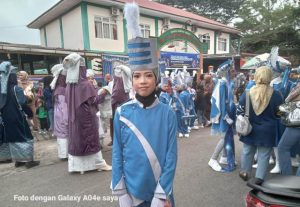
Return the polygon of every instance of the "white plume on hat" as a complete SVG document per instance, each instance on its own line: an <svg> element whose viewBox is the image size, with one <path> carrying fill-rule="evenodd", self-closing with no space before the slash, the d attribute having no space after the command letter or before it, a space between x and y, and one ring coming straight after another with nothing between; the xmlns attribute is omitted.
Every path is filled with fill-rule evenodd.
<svg viewBox="0 0 300 207"><path fill-rule="evenodd" d="M124 14L127 24L127 30L131 32L133 36L133 39L137 37L142 37L141 28L140 30L139 21L139 8L137 4L133 2L134 3L129 3L125 4L124 10Z"/></svg>
<svg viewBox="0 0 300 207"><path fill-rule="evenodd" d="M272 67L272 68L276 69L276 62L278 58L278 52L279 48L276 46L274 47L272 47L269 58L270 64Z"/></svg>

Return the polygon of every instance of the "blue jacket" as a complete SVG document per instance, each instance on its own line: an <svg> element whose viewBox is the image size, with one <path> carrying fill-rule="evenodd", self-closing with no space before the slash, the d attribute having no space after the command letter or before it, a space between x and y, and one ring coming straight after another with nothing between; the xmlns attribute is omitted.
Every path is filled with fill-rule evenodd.
<svg viewBox="0 0 300 207"><path fill-rule="evenodd" d="M277 134L277 130L276 130L278 126L276 114L279 105L283 103L283 98L280 92L274 90L269 103L266 109L261 114L257 116L250 104L249 113L249 120L252 126L252 130L250 134L246 136L241 136L240 141L249 145L257 146L270 147L275 147L275 143ZM243 114L245 110L239 110L245 108L246 96L245 98L245 91L240 98L237 115Z"/></svg>
<svg viewBox="0 0 300 207"><path fill-rule="evenodd" d="M177 126L175 113L168 105L160 103L157 99L151 106L144 109L138 101L135 99L124 104L117 109L114 119L114 140L112 156L112 189L114 194L119 195L127 193L138 199L145 201L151 201L154 196L158 198L166 198L172 193L172 189L177 160L177 143L176 136Z"/></svg>
<svg viewBox="0 0 300 207"><path fill-rule="evenodd" d="M255 81L254 80L250 80L247 84L245 90L247 90L248 88L248 90L255 85Z"/></svg>
<svg viewBox="0 0 300 207"><path fill-rule="evenodd" d="M185 90L181 92L179 96L180 99L183 105L185 110L184 113L187 114L185 113L189 114L189 112L192 106L192 101L191 94L186 90Z"/></svg>
<svg viewBox="0 0 300 207"><path fill-rule="evenodd" d="M169 93L162 91L161 94L160 92L159 101L165 104L170 105L171 103L170 104L171 100L171 97Z"/></svg>
<svg viewBox="0 0 300 207"><path fill-rule="evenodd" d="M46 87L46 89L45 87L43 91L44 101L45 105L47 110L53 109L53 105L52 90L51 91L50 87Z"/></svg>

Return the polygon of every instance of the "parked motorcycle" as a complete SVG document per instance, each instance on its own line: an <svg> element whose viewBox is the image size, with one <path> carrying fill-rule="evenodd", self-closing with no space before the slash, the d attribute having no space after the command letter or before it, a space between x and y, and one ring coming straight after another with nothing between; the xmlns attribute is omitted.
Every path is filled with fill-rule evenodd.
<svg viewBox="0 0 300 207"><path fill-rule="evenodd" d="M265 181L260 185L256 184L255 179L252 179L248 181L247 185L253 189L247 194L246 199L246 207L300 207L300 176L287 176L279 175L277 176Z"/></svg>

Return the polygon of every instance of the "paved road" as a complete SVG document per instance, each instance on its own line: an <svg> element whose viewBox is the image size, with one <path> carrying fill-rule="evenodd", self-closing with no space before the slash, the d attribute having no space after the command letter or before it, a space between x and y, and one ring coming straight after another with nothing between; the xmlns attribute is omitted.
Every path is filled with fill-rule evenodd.
<svg viewBox="0 0 300 207"><path fill-rule="evenodd" d="M94 171L86 173L83 175L76 173L71 174L67 172L67 162L58 160L56 157L55 140L40 141L36 143L36 155L41 161L41 166L30 169L22 168L15 169L12 164L4 164L0 165L0 207L18 206L27 207L41 206L66 207L76 206L93 207L91 206L110 207L117 206L116 198L111 195L109 187L111 178L111 172L100 172ZM178 139L179 158L175 180L174 189L175 198L177 207L240 207L245 206L244 202L244 198L249 189L245 184L238 176L238 170L231 173L226 174L214 172L208 167L207 163L212 152L219 138L210 136L210 131L208 128L192 131L190 138L184 138ZM105 148L103 154L108 163L111 163L111 148ZM241 148L241 144L236 138L236 150L239 158ZM80 197L80 201L74 200Z"/></svg>

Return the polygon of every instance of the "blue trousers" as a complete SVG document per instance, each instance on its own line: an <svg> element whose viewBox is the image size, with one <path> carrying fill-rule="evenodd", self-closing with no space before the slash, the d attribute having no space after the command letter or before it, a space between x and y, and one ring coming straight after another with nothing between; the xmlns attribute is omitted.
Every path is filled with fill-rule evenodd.
<svg viewBox="0 0 300 207"><path fill-rule="evenodd" d="M186 123L184 123L184 121L182 119L183 114L182 112L178 110L177 112L176 110L177 124L177 129L178 133L187 134L188 132L188 127Z"/></svg>
<svg viewBox="0 0 300 207"><path fill-rule="evenodd" d="M284 132L280 141L278 145L278 151L279 163L281 171L281 174L286 175L292 175L291 155L291 148L292 150L293 146L298 145L298 144L300 140L300 128L293 128L287 127ZM300 176L300 168L299 166L296 175L299 176Z"/></svg>
<svg viewBox="0 0 300 207"><path fill-rule="evenodd" d="M258 164L255 177L259 178L264 180L267 172L267 170L269 163L269 159L271 155L272 149L272 147L266 147L249 145L244 143L241 158L241 169L249 173L251 172L255 153L257 150L257 164Z"/></svg>
<svg viewBox="0 0 300 207"><path fill-rule="evenodd" d="M207 123L207 119L204 114L205 114L204 110L199 110L197 111L198 123L201 124L206 125Z"/></svg>
<svg viewBox="0 0 300 207"><path fill-rule="evenodd" d="M193 118L191 118L189 125L189 127L194 127L194 123L196 119L196 114L197 115L194 109L191 109L190 111L190 115L194 115L195 117Z"/></svg>
<svg viewBox="0 0 300 207"><path fill-rule="evenodd" d="M53 109L49 109L48 112L49 125L49 129L52 130L54 130L54 124L53 126L54 122L54 109L52 108Z"/></svg>

